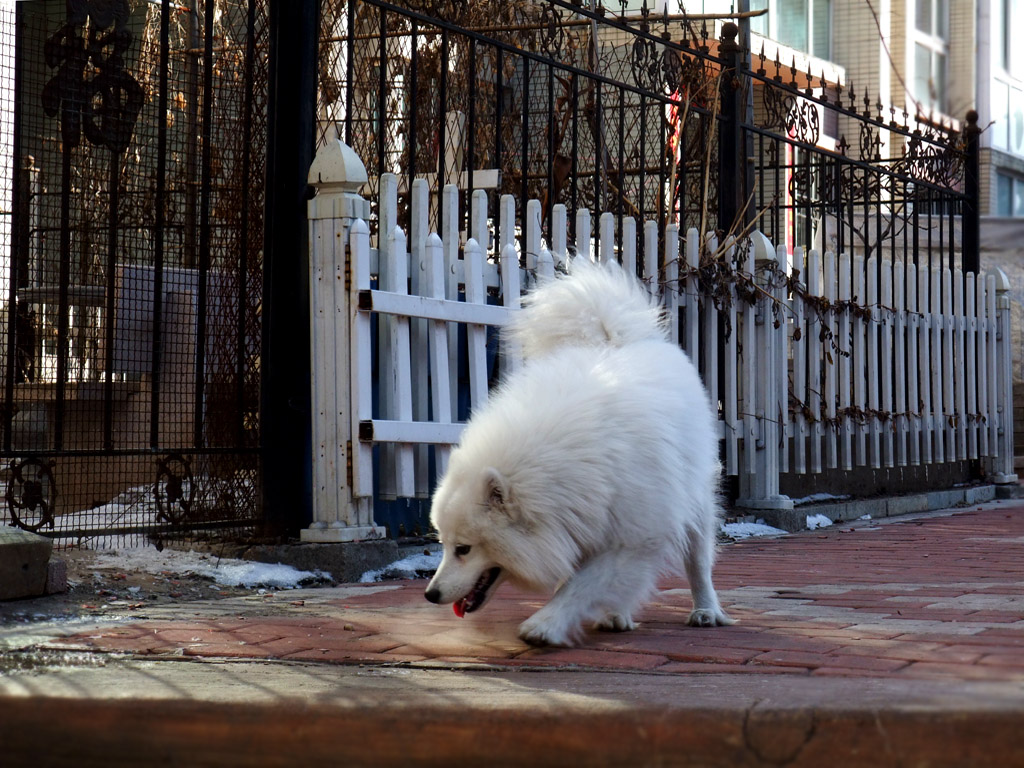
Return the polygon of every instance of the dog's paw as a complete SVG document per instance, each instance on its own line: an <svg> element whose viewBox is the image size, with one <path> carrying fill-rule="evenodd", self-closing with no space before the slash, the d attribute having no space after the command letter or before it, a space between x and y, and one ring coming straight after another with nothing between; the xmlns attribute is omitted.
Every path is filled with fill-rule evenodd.
<svg viewBox="0 0 1024 768"><path fill-rule="evenodd" d="M521 640L534 647L570 647L574 645L573 640L568 633L553 626L548 622L531 617L521 624L518 633Z"/></svg>
<svg viewBox="0 0 1024 768"><path fill-rule="evenodd" d="M602 621L595 623L595 628L600 631L615 632L625 632L635 630L637 625L629 615L624 615L616 613L608 613Z"/></svg>
<svg viewBox="0 0 1024 768"><path fill-rule="evenodd" d="M695 627L705 627L728 626L737 622L720 609L716 610L712 609L696 609L688 616L687 625Z"/></svg>

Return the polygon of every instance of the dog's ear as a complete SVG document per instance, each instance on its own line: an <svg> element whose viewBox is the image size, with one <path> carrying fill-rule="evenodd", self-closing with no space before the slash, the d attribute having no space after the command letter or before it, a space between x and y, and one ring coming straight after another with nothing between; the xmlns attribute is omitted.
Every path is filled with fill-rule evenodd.
<svg viewBox="0 0 1024 768"><path fill-rule="evenodd" d="M492 467L488 467L483 472L484 483L484 492L487 505L490 509L507 513L511 512L511 494L507 480L498 470Z"/></svg>

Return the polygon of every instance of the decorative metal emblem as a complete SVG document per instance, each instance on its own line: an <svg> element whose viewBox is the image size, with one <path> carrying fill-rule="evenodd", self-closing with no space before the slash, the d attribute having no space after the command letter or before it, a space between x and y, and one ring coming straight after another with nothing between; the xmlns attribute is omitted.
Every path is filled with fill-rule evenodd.
<svg viewBox="0 0 1024 768"><path fill-rule="evenodd" d="M57 71L42 89L42 103L46 114L52 117L60 115L62 139L69 146L79 146L83 131L90 142L119 154L128 147L144 98L142 87L125 68L124 57L134 39L128 25L130 10L128 0L67 0L67 21L44 45L44 57L47 65Z"/></svg>
<svg viewBox="0 0 1024 768"><path fill-rule="evenodd" d="M196 490L190 462L179 454L169 454L158 461L158 471L154 489L158 518L174 524L183 522L189 518L192 510Z"/></svg>
<svg viewBox="0 0 1024 768"><path fill-rule="evenodd" d="M36 531L45 525L52 529L54 525L53 514L57 496L56 484L53 475L54 462L34 457L29 457L22 460L15 459L10 465L6 494L8 509L15 524L26 530Z"/></svg>

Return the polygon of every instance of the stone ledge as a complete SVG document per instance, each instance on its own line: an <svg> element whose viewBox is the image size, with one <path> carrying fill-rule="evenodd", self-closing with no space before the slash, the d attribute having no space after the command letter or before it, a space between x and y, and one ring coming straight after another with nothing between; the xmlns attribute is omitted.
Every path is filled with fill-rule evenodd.
<svg viewBox="0 0 1024 768"><path fill-rule="evenodd" d="M827 517L834 522L847 522L869 515L874 519L945 509L960 506L977 504L997 498L999 486L988 484L982 485L897 496L803 505L791 510L758 510L756 515L770 525L791 532L806 530L806 517L819 514Z"/></svg>
<svg viewBox="0 0 1024 768"><path fill-rule="evenodd" d="M390 538L371 541L328 543L314 543L310 542L274 545L256 545L233 552L224 552L230 556L258 562L287 564L302 570L319 570L329 573L334 581L340 583L356 583L364 572L381 569L399 559L399 549L396 542Z"/></svg>

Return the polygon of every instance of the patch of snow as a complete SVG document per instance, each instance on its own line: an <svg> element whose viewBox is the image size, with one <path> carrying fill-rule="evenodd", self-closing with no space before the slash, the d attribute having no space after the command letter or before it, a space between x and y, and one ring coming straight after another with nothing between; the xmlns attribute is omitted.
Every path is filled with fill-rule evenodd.
<svg viewBox="0 0 1024 768"><path fill-rule="evenodd" d="M435 572L441 563L442 552L414 554L380 569L365 572L358 581L362 583L370 583L390 580L427 578Z"/></svg>
<svg viewBox="0 0 1024 768"><path fill-rule="evenodd" d="M806 518L806 526L808 530L813 530L826 527L832 525L832 520L823 514L807 515Z"/></svg>
<svg viewBox="0 0 1024 768"><path fill-rule="evenodd" d="M772 536L783 535L788 532L768 525L762 521L752 523L747 522L737 523L725 523L721 525L722 532L731 538L738 540L754 537L763 536Z"/></svg>
<svg viewBox="0 0 1024 768"><path fill-rule="evenodd" d="M330 580L330 575L320 571L304 571L285 564L272 564L218 557L204 553L166 549L158 552L153 546L101 551L94 560L94 568L142 572L158 575L164 574L179 576L193 575L209 578L217 585L232 587L266 587L274 589L289 589L313 582Z"/></svg>
<svg viewBox="0 0 1024 768"><path fill-rule="evenodd" d="M841 501L851 498L849 494L837 495L826 493L816 493L805 497L797 498L792 500L795 506L804 505L814 503L832 501Z"/></svg>

